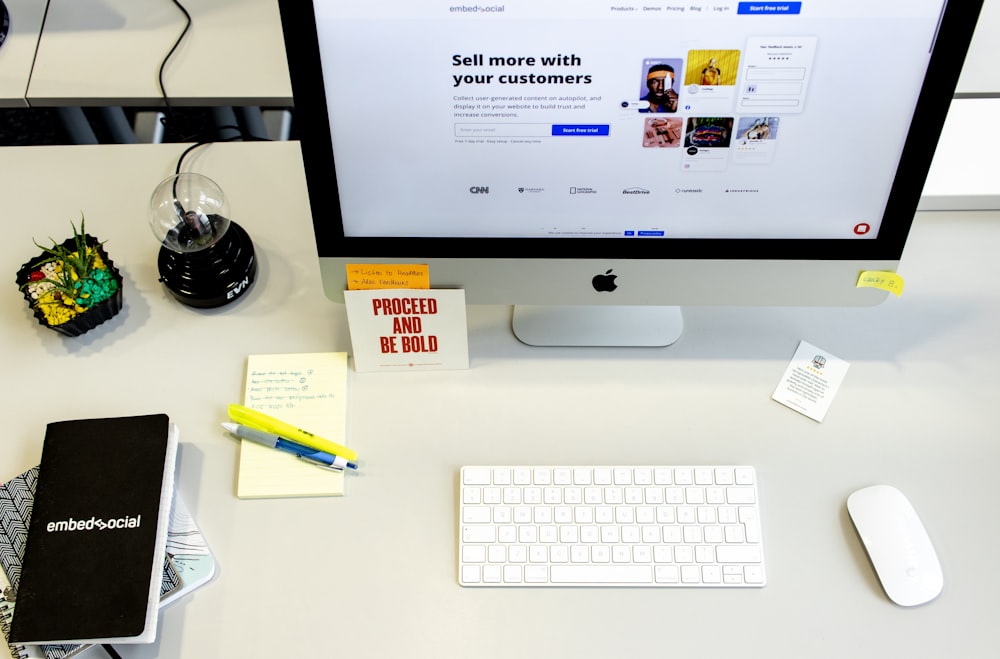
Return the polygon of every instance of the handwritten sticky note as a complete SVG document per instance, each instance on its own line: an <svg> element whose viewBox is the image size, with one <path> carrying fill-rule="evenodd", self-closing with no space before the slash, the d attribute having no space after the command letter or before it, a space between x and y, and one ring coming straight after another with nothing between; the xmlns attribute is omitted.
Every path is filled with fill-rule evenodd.
<svg viewBox="0 0 1000 659"><path fill-rule="evenodd" d="M248 357L244 396L244 405L341 444L348 444L345 438L346 426L347 353L343 352L252 355ZM331 471L298 459L293 455L242 439L236 496L243 498L310 496L338 496L344 493L344 472Z"/></svg>
<svg viewBox="0 0 1000 659"><path fill-rule="evenodd" d="M430 289L429 274L429 267L425 264L346 264L348 290L397 289Z"/></svg>
<svg viewBox="0 0 1000 659"><path fill-rule="evenodd" d="M801 341L778 386L772 397L776 401L819 422L823 420L848 370L849 363L805 341Z"/></svg>
<svg viewBox="0 0 1000 659"><path fill-rule="evenodd" d="M859 275L857 283L857 288L867 287L881 289L892 293L897 296L901 296L903 290L904 284L903 278L894 272L888 271L862 271Z"/></svg>

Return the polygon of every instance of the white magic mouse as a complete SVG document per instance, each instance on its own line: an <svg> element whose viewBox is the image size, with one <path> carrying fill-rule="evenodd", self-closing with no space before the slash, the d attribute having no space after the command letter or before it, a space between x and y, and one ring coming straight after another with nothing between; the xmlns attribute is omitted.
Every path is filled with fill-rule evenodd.
<svg viewBox="0 0 1000 659"><path fill-rule="evenodd" d="M943 588L943 574L935 551L923 524L908 499L897 489L888 485L875 485L857 490L848 497L847 504L849 514L887 596L899 606L913 606L926 603L937 597Z"/></svg>

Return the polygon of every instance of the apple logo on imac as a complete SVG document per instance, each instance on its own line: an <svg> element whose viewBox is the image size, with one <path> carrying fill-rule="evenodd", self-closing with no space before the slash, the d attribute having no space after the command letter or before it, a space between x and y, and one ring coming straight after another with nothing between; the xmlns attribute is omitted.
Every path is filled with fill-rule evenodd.
<svg viewBox="0 0 1000 659"><path fill-rule="evenodd" d="M605 273L595 275L592 280L592 284L595 290L599 292L609 292L613 291L617 288L617 284L615 282L617 275L611 273L613 269L609 269Z"/></svg>

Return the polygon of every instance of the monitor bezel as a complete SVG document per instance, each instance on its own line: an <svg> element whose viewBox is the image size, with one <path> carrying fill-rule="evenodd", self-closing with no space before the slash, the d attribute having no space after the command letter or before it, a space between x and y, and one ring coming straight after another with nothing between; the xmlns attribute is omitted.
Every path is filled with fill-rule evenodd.
<svg viewBox="0 0 1000 659"><path fill-rule="evenodd" d="M345 237L341 218L336 170L313 3L296 0L278 0L293 95L293 137L300 142L318 254L320 258L350 257L362 259L367 255L384 262L394 257L459 258L577 259L640 260L704 259L709 260L800 260L805 253L815 260L848 261L876 260L897 261L901 258L940 135L940 129L928 134L926 127L943 127L950 105L940 100L952 98L961 73L960 60L964 62L983 0L965 3L947 2L939 24L936 39L877 237L862 239L761 238L670 238L644 239L553 237L521 238L491 237Z"/></svg>

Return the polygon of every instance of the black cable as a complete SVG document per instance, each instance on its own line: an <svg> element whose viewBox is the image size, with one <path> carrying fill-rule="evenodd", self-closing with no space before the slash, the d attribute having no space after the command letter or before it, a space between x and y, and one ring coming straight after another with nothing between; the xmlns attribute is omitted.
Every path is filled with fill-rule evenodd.
<svg viewBox="0 0 1000 659"><path fill-rule="evenodd" d="M171 123L176 127L177 123L171 104L164 85L164 71L168 62L178 48L192 25L192 19L187 9L177 0L172 0L174 5L184 14L186 22L184 28L161 63L158 75L159 86L167 114Z"/></svg>
<svg viewBox="0 0 1000 659"><path fill-rule="evenodd" d="M200 139L198 135L186 137L181 136L177 120L164 84L164 73L166 65L178 48L189 30L193 22L190 13L178 0L172 0L173 4L184 14L186 23L184 28L161 63L158 76L159 85L167 116L161 120L166 131L168 117L177 134L179 141L184 142L194 139L195 143L185 149L178 159L175 169L175 175L179 174L184 158L192 151L201 146L215 142L225 142L242 140L269 141L268 138L245 134L242 128L238 125L232 126L228 125L217 127L217 131L231 129L236 131L237 135L231 137L212 140Z"/></svg>
<svg viewBox="0 0 1000 659"><path fill-rule="evenodd" d="M122 659L121 655L115 650L112 645L108 644L102 644L102 647L109 656L113 659Z"/></svg>
<svg viewBox="0 0 1000 659"><path fill-rule="evenodd" d="M272 141L268 138L263 138L250 135L245 135L241 133L233 137L210 140L199 141L187 147L180 155L176 164L175 171L175 175L179 174L183 161L190 152L199 147L218 142L228 142L244 140L255 141ZM231 128L239 131L239 126L224 126L221 128Z"/></svg>

